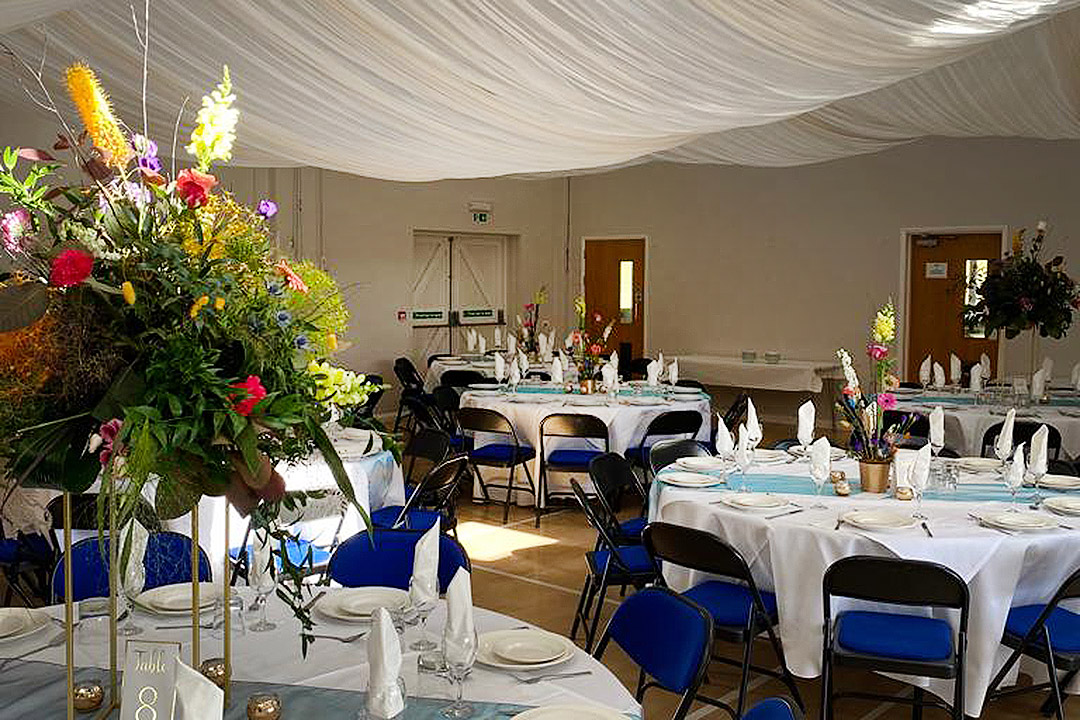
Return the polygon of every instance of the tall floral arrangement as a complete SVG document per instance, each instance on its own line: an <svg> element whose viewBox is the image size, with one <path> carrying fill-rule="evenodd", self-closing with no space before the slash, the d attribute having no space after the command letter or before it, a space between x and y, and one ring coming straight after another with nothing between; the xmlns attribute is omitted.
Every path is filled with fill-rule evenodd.
<svg viewBox="0 0 1080 720"><path fill-rule="evenodd" d="M577 328L570 333L566 343L579 372L579 376L584 380L592 379L608 353L607 344L610 338L614 324L613 320L605 322L601 313L588 311L584 297L580 296L574 300Z"/></svg>
<svg viewBox="0 0 1080 720"><path fill-rule="evenodd" d="M838 403L847 426L852 430L851 449L860 459L868 461L886 461L892 457L896 443L907 432L914 418L908 416L898 423L886 424L885 411L895 409L896 397L893 393L899 382L893 373L894 361L891 354L896 338L896 319L895 308L891 300L879 308L870 326L866 351L872 376L871 387L866 391L862 388L850 353L841 347L837 352L845 378L845 384Z"/></svg>
<svg viewBox="0 0 1080 720"><path fill-rule="evenodd" d="M0 273L0 446L7 481L84 492L99 476L112 477L122 514L132 512L147 482L155 482L156 513L165 520L189 512L203 495L227 496L238 509L268 526L286 491L274 465L322 451L345 497L355 502L350 481L321 424L329 417L327 375L338 376L325 362L346 330L347 313L334 279L309 263L294 264L276 254L268 230L277 207L269 198L250 209L221 189L213 165L230 159L239 114L229 73L204 100L186 149L196 162L171 177L163 169L154 139L128 131L114 112L97 77L87 65L75 64L66 72L66 85L86 131L78 133L56 112L63 128L52 151L6 148L0 162L0 191L13 206L0 220L7 269ZM62 185L50 183L62 164L53 153L69 155L82 184ZM374 388L355 375L334 402L359 400ZM299 600L299 574L282 551L284 568L295 578L294 599Z"/></svg>
<svg viewBox="0 0 1080 720"><path fill-rule="evenodd" d="M523 305L524 316L517 315L517 328L515 333L519 347L527 353L535 354L539 352L538 333L542 332L549 324L540 320L541 307L548 302L548 295L546 286L541 286L535 294L532 302Z"/></svg>

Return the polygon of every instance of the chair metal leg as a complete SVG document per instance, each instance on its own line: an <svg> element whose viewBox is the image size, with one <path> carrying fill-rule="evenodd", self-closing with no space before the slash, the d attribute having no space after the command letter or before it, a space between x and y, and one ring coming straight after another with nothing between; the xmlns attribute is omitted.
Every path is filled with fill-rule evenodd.
<svg viewBox="0 0 1080 720"><path fill-rule="evenodd" d="M639 673L635 693L635 699L640 703L642 702L645 690L646 674L643 669L639 669Z"/></svg>
<svg viewBox="0 0 1080 720"><path fill-rule="evenodd" d="M472 470L475 482L479 484L483 498L485 503L490 503L491 501L486 485L480 472L479 467L474 462L470 461L469 464Z"/></svg>
<svg viewBox="0 0 1080 720"><path fill-rule="evenodd" d="M582 587L582 591L580 596L570 634L569 639L573 641L580 623L584 620L587 622L587 617L583 614L586 610L589 603L591 603L592 589L594 578L592 574L588 573Z"/></svg>
<svg viewBox="0 0 1080 720"><path fill-rule="evenodd" d="M1064 720L1064 712L1061 691L1057 675L1056 664L1054 658L1049 628L1044 624L1043 631L1047 656L1047 668L1051 690L1051 695L1054 701L1055 711L1058 720Z"/></svg>
<svg viewBox="0 0 1080 720"><path fill-rule="evenodd" d="M1056 710L1054 702L1054 696L1052 692L1040 709L1042 715L1048 717L1055 714ZM1070 686L1076 677L1079 671L1074 670L1069 672L1063 677L1059 683L1059 687L1066 687ZM1062 695L1062 709L1068 697L1067 695Z"/></svg>
<svg viewBox="0 0 1080 720"><path fill-rule="evenodd" d="M586 639L586 653L591 651L598 627L608 587L608 572L610 568L611 560L609 559L607 565L604 569L596 589L596 596L594 614L591 619L590 624Z"/></svg>
<svg viewBox="0 0 1080 720"><path fill-rule="evenodd" d="M914 689L912 712L912 720L922 720L924 699L924 690L920 687L916 686Z"/></svg>
<svg viewBox="0 0 1080 720"><path fill-rule="evenodd" d="M539 529L541 512L539 489L531 476L531 472L529 469L529 460L521 464L524 471L528 482L533 491L535 520L535 527Z"/></svg>
<svg viewBox="0 0 1080 720"><path fill-rule="evenodd" d="M502 524L506 525L509 518L510 506L513 493L515 466L510 464L506 495L504 499L504 508Z"/></svg>
<svg viewBox="0 0 1080 720"><path fill-rule="evenodd" d="M752 651L755 635L754 631L756 627L756 613L751 609L745 630L745 636L743 656L739 690L736 705L736 716L741 717L743 713L750 675L752 658Z"/></svg>
<svg viewBox="0 0 1080 720"><path fill-rule="evenodd" d="M823 635L823 654L821 684L821 700L820 704L821 708L820 717L824 720L832 720L833 716L832 707L832 656L830 648L831 639L829 629L827 626Z"/></svg>
<svg viewBox="0 0 1080 720"><path fill-rule="evenodd" d="M536 502L537 512L535 520L535 527L540 528L540 518L547 506L547 472L546 465L541 458L540 465L538 486L538 491L536 495Z"/></svg>

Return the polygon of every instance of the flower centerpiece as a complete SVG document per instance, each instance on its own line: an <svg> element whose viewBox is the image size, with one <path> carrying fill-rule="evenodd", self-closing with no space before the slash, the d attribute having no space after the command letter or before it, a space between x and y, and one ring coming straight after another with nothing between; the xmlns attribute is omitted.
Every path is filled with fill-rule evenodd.
<svg viewBox="0 0 1080 720"><path fill-rule="evenodd" d="M540 352L538 334L549 325L545 320L542 324L540 317L541 306L548 302L547 286L541 286L536 293L532 302L523 305L524 315L517 315L517 328L515 332L518 345L525 353L536 356Z"/></svg>
<svg viewBox="0 0 1080 720"><path fill-rule="evenodd" d="M980 331L988 335L995 332L1004 333L1006 338L1012 339L1029 330L1031 334L1031 371L1034 372L1037 337L1064 338L1071 325L1074 313L1080 306L1080 292L1075 281L1066 273L1064 257L1059 255L1044 263L1041 256L1047 232L1047 222L1040 221L1033 236L1028 241L1026 228L1018 230L1013 238L1011 251L1003 259L990 261L985 277L973 277L968 289L977 302L966 307L963 314L963 324L968 331Z"/></svg>
<svg viewBox="0 0 1080 720"><path fill-rule="evenodd" d="M349 317L334 279L311 263L294 263L276 254L268 227L278 207L269 198L249 209L220 188L212 166L230 160L238 116L229 72L203 102L187 148L195 163L171 175L164 170L155 141L122 125L92 69L77 63L66 70L66 85L86 131L75 132L40 85L62 128L52 151L6 148L0 161L0 190L13 207L0 221L7 269L0 273L0 448L6 483L45 486L81 494L102 476L102 499L115 492L122 528L148 483L156 484L155 509L161 520L191 512L203 496L226 496L236 508L274 536L284 575L293 581L287 598L308 629L311 624L301 602L301 572L284 551L290 533L272 523L282 503L294 504L274 466L321 450L344 496L356 505L349 477L321 425L330 417L328 402L355 402L375 388L357 376L328 395L326 358L334 352ZM52 153L70 156L65 183L51 182L63 164Z"/></svg>
<svg viewBox="0 0 1080 720"><path fill-rule="evenodd" d="M588 313L584 297L580 296L574 300L577 328L571 332L567 339L567 345L578 372L583 391L591 391L594 385L595 376L608 352L607 345L614 326L614 320L606 322L599 312Z"/></svg>
<svg viewBox="0 0 1080 720"><path fill-rule="evenodd" d="M896 338L896 321L894 304L890 300L878 310L871 325L866 349L873 379L868 392L863 391L850 353L841 347L837 352L845 378L845 384L838 402L843 418L842 426L851 429L850 450L860 461L860 472L863 489L868 491L883 492L887 486L889 466L895 451L897 441L903 437L914 421L914 416L906 416L899 422L887 422L885 412L896 408L896 397L893 393L899 382L893 373L894 359L889 355Z"/></svg>

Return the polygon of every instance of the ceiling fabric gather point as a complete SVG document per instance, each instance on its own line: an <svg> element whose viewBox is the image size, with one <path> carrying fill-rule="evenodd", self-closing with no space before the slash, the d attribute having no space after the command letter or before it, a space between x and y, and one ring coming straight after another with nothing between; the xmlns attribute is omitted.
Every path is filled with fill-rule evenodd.
<svg viewBox="0 0 1080 720"><path fill-rule="evenodd" d="M166 148L180 103L189 96L188 128L199 98L229 65L244 123L233 164L256 166L308 165L379 178L413 181L535 173L569 173L656 160L772 166L805 164L879 150L929 135L1080 138L1077 90L1080 86L1080 0L824 0L796 5L782 0L470 0L461 2L337 0L151 0L149 134ZM127 0L5 0L0 18L0 39L35 67L45 51L45 74L59 98L63 66L79 58L94 66L121 114L133 127L141 118L141 57ZM0 70L0 97L9 106L31 107L6 63Z"/></svg>

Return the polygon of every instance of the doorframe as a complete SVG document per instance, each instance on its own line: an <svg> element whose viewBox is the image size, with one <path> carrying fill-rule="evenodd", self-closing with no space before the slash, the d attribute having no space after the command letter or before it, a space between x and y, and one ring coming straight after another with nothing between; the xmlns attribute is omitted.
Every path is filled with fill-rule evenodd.
<svg viewBox="0 0 1080 720"><path fill-rule="evenodd" d="M649 235L642 233L624 233L620 234L582 236L580 246L580 270L577 296L585 296L585 253L587 241L606 241L639 240L643 241L643 251L645 266L643 296L646 306L643 316L643 340L642 357L648 357L650 340L649 331L649 320L648 309L651 304L649 294L650 284L649 280L651 269ZM627 362L634 358L626 358Z"/></svg>
<svg viewBox="0 0 1080 720"><path fill-rule="evenodd" d="M896 302L897 322L904 331L900 340L897 367L906 369L909 346L909 327L906 321L909 314L909 304L908 289L911 277L911 236L918 234L984 234L999 233L1001 237L1001 252L1003 256L1011 246L1008 224L992 225L950 226L909 227L901 229L899 243L899 289ZM995 366L1000 372L1005 352L1005 342L999 337Z"/></svg>

